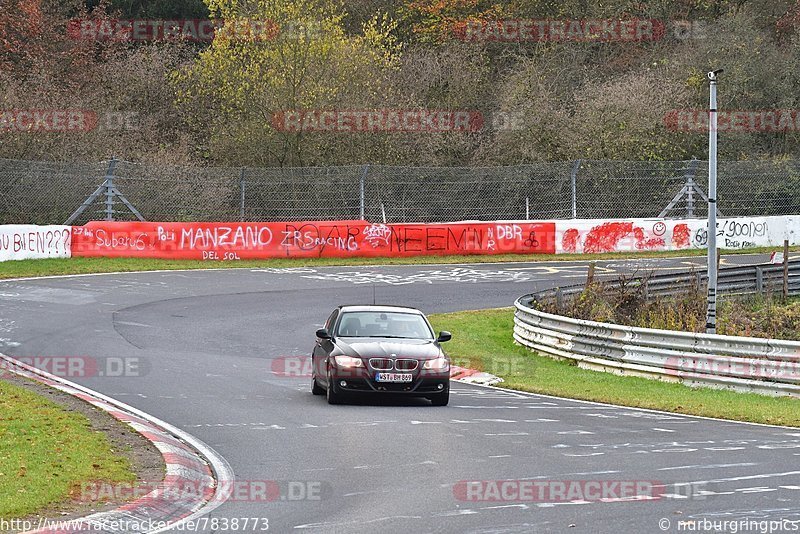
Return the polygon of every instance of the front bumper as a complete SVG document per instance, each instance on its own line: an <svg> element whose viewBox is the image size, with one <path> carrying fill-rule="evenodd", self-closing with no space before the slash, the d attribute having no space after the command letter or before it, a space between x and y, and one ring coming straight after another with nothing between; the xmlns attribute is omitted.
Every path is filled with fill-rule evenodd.
<svg viewBox="0 0 800 534"><path fill-rule="evenodd" d="M342 392L363 393L390 393L416 395L428 395L447 391L449 387L450 373L446 371L417 370L412 372L412 382L377 382L375 376L380 371L363 368L354 369L350 368L343 369L331 367L331 378L335 383L338 390Z"/></svg>

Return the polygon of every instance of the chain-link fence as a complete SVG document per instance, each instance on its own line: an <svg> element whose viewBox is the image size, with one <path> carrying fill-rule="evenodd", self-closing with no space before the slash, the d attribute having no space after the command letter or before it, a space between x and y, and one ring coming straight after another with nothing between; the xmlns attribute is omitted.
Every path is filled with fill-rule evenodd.
<svg viewBox="0 0 800 534"><path fill-rule="evenodd" d="M70 220L77 224L93 219L135 220L124 199L148 221L259 221L364 219L391 222L432 222L466 220L539 219L706 216L707 162L700 161L642 162L583 160L572 162L551 162L504 167L461 167L445 168L372 165L308 168L253 168L168 166L117 161L82 164L11 160L0 160L0 223L58 224ZM800 214L800 161L740 161L719 163L719 211L726 216Z"/></svg>

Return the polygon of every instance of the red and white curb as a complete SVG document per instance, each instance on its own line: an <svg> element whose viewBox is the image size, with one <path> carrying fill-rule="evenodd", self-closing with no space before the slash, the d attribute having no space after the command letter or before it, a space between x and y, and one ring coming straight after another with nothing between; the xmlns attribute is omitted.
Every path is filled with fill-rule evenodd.
<svg viewBox="0 0 800 534"><path fill-rule="evenodd" d="M494 385L503 382L503 379L492 374L476 370L451 365L451 380L454 380L466 383L482 385Z"/></svg>
<svg viewBox="0 0 800 534"><path fill-rule="evenodd" d="M16 360L0 353L5 369L54 388L85 401L127 424L154 444L163 457L166 467L165 479L145 495L114 510L96 513L79 519L61 521L53 520L50 525L25 534L62 534L96 532L112 534L116 532L152 534L177 527L209 513L227 500L230 495L234 478L228 462L206 444L187 433L144 412L104 395Z"/></svg>

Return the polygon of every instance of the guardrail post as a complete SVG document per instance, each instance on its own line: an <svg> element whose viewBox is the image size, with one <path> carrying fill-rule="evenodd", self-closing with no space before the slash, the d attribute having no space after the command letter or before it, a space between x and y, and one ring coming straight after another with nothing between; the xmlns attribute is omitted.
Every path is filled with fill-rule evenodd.
<svg viewBox="0 0 800 534"><path fill-rule="evenodd" d="M784 240L784 247L783 270L783 298L784 302L788 297L789 293L789 252L789 240Z"/></svg>
<svg viewBox="0 0 800 534"><path fill-rule="evenodd" d="M760 295L764 293L763 270L761 266L756 266L755 270L756 272L756 292Z"/></svg>

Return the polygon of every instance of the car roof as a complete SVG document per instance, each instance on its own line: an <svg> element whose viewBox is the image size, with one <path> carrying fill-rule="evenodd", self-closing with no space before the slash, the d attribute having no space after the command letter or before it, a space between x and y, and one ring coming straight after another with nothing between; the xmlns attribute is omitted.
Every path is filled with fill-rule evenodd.
<svg viewBox="0 0 800 534"><path fill-rule="evenodd" d="M338 308L343 312L392 312L411 313L421 315L423 315L421 311L417 310L416 308L400 306L380 305L343 305Z"/></svg>

